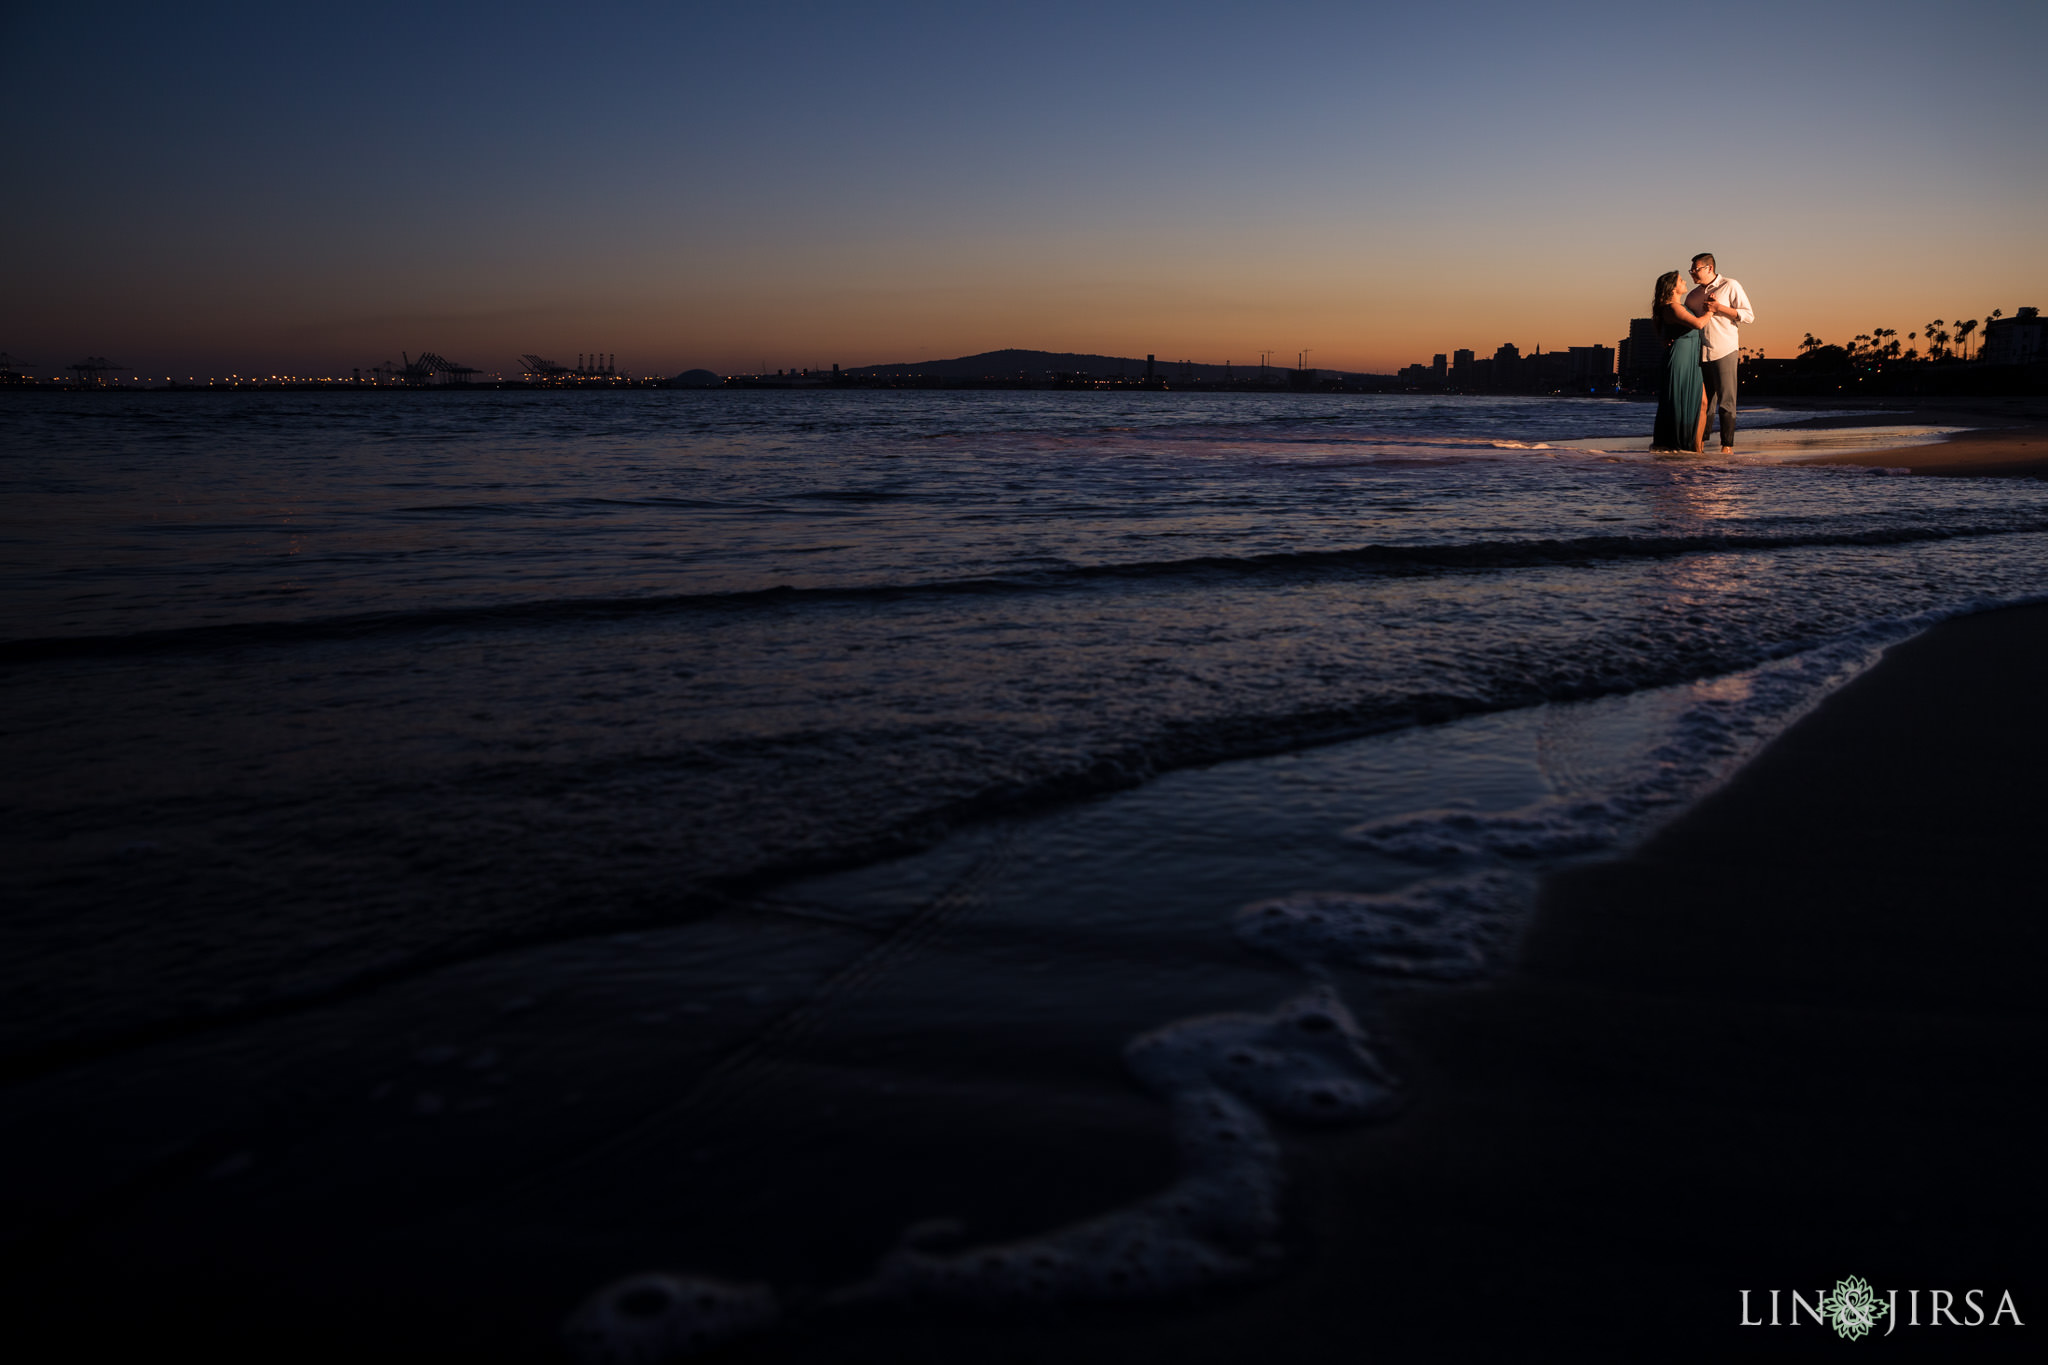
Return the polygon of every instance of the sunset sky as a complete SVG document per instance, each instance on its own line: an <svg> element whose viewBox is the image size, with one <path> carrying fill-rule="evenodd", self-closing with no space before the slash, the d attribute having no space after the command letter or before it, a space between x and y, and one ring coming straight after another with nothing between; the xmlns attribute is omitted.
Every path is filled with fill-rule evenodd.
<svg viewBox="0 0 2048 1365"><path fill-rule="evenodd" d="M301 7L11 6L0 12L0 75L8 92L0 349L52 369L92 352L153 373L343 373L426 348L485 370L515 370L519 353L609 352L634 373L871 364L1017 347L1252 363L1263 348L1325 368L1386 371L1457 347L1611 345L1645 309L1652 277L1708 249L1745 285L1760 315L1744 341L1789 356L1800 340L2048 304L2048 143L2039 130L2048 5L2029 3L1778 3L1750 5L854 5L341 7L310 19Z"/></svg>

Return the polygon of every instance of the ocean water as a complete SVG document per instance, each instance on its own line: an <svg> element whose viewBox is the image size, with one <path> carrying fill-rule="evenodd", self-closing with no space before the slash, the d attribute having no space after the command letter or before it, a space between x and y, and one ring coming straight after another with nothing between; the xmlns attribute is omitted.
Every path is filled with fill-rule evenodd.
<svg viewBox="0 0 2048 1365"><path fill-rule="evenodd" d="M1932 439L1932 430L1760 433L1742 462L1650 458L1647 406L1600 401L1256 395L820 392L9 396L0 399L0 691L8 913L0 929L0 1052L21 1061L115 1048L209 1019L247 1017L519 946L687 922L766 888L853 919L937 874L912 857L993 820L1061 810L1171 774L1379 736L1378 756L1342 768L1357 808L1328 833L1407 872L1362 889L1230 882L1246 949L1455 979L1489 960L1484 915L1516 858L1604 849L1691 794L1889 642L1941 616L2048 593L2048 488L2034 482L1921 479L1784 462L1835 445ZM1548 778L1509 800L1457 786L1519 744L1552 751ZM1559 747L1555 737L1585 715L1609 717L1597 740Z"/></svg>

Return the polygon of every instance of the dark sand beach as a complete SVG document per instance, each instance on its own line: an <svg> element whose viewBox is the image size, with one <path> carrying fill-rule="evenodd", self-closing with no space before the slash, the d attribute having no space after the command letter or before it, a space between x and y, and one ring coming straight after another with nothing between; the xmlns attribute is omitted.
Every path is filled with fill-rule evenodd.
<svg viewBox="0 0 2048 1365"><path fill-rule="evenodd" d="M1949 476L2048 477L2048 426L2032 424L2007 428L1973 429L1948 438L1939 443L1896 451L1861 452L1820 457L1812 463L1878 465L1908 468L1916 473Z"/></svg>

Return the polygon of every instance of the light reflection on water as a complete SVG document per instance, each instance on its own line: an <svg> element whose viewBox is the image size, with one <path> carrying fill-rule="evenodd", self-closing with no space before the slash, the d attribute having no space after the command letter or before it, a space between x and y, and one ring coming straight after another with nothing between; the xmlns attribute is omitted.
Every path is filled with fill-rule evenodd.
<svg viewBox="0 0 2048 1365"><path fill-rule="evenodd" d="M571 597L610 597L928 582L1057 566L1578 533L1612 527L1654 532L1632 491L1681 475L1596 473L1572 440L1625 436L1629 462L1641 464L1648 406L1600 401L1351 397L1327 403L1249 395L653 393L630 395L205 395L13 396L0 399L9 456L0 466L0 635L74 635ZM1787 483L1770 490L1771 512L1839 515L1840 485ZM1552 444L1549 450L1502 449L1508 442Z"/></svg>

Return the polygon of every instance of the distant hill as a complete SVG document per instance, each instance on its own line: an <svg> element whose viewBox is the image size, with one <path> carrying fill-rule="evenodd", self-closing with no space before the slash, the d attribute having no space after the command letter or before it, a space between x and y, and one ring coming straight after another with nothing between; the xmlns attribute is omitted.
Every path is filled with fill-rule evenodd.
<svg viewBox="0 0 2048 1365"><path fill-rule="evenodd" d="M1044 378L1054 374L1141 377L1145 371L1145 359L1018 349L1006 349L959 358L867 366L844 371L849 376L882 378L917 375L954 380ZM1241 381L1258 375L1258 363L1229 365L1187 364L1161 356L1155 363L1155 375L1169 380L1183 378L1216 381L1232 378ZM1322 370L1324 377L1342 376L1344 372ZM1283 372L1276 365L1271 371L1278 379Z"/></svg>

